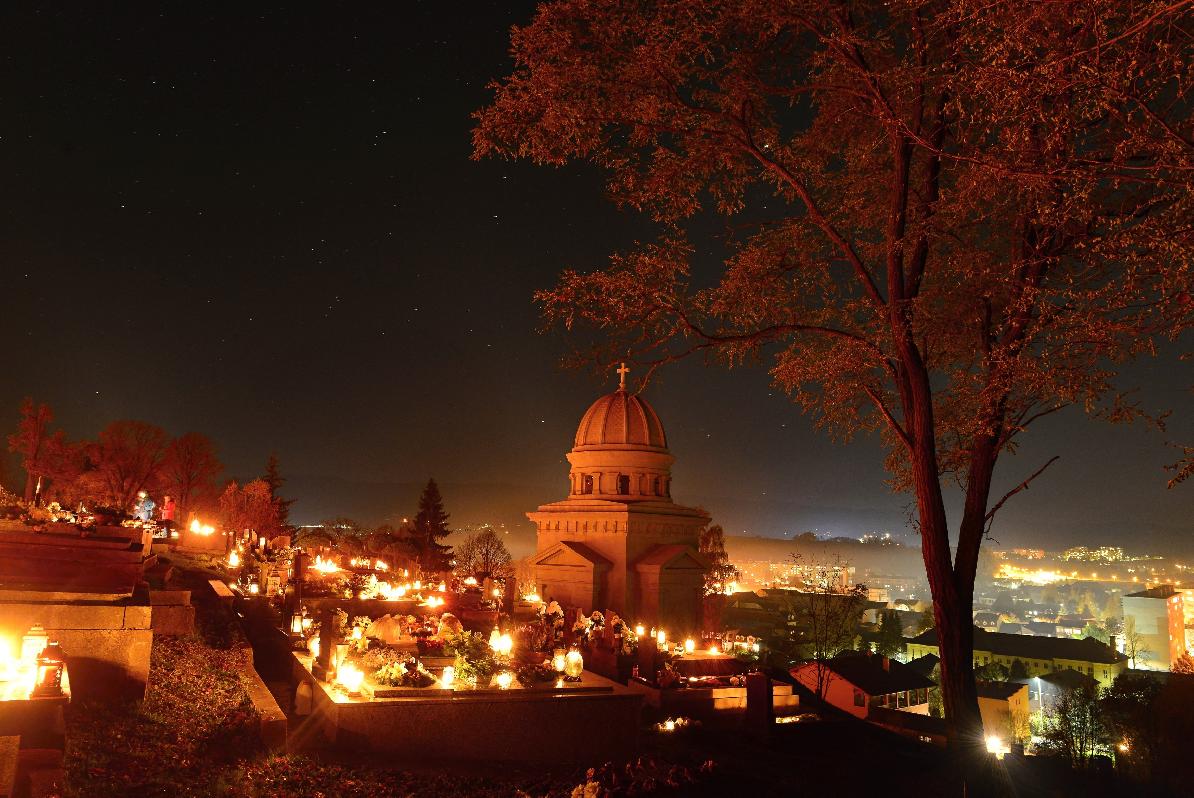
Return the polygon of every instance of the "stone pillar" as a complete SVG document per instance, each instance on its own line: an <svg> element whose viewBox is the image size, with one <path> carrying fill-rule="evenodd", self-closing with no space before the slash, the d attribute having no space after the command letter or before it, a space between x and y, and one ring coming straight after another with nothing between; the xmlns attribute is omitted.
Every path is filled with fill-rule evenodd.
<svg viewBox="0 0 1194 798"><path fill-rule="evenodd" d="M745 720L746 726L749 732L763 736L770 735L774 726L774 714L772 689L770 677L764 673L754 672L746 675L747 701Z"/></svg>
<svg viewBox="0 0 1194 798"><path fill-rule="evenodd" d="M335 643L334 624L334 610L329 606L325 605L320 608L318 616L320 624L319 638L320 642L320 651L319 656L313 666L312 671L315 678L327 681L329 675L332 652Z"/></svg>

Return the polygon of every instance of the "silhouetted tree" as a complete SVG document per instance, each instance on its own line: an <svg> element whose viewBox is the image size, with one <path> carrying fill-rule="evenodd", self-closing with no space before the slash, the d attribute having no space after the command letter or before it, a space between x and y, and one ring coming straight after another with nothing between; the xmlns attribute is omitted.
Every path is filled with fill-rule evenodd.
<svg viewBox="0 0 1194 798"><path fill-rule="evenodd" d="M416 543L420 565L426 571L432 572L449 570L451 557L451 547L439 543L452 532L448 526L449 514L445 512L442 497L434 479L429 479L419 499L418 510L413 525L413 533Z"/></svg>
<svg viewBox="0 0 1194 798"><path fill-rule="evenodd" d="M278 508L278 516L280 525L284 528L289 526L289 511L295 500L282 498L279 492L286 480L280 473L279 463L276 454L271 453L267 461L265 473L262 478L269 487L271 496Z"/></svg>
<svg viewBox="0 0 1194 798"><path fill-rule="evenodd" d="M512 558L503 540L492 528L487 527L470 535L461 545L456 548L455 555L457 571L481 579L486 577L505 578L513 575Z"/></svg>
<svg viewBox="0 0 1194 798"><path fill-rule="evenodd" d="M1139 415L1131 404L1109 396L1116 362L1144 351L1191 321L1191 245L1187 224L1194 213L1194 131L1184 87L1194 44L1181 2L1100 0L1007 6L967 0L915 4L682 0L615 4L556 0L540 4L532 23L512 31L513 74L496 84L493 104L477 114L474 156L496 155L558 165L577 160L605 167L615 201L650 214L660 225L660 239L612 258L608 269L586 274L566 270L555 289L538 293L548 320L594 333L581 359L606 363L629 357L645 365L646 378L659 366L697 353L732 365L773 354L772 377L802 409L841 435L880 429L896 487L912 491L942 657L942 688L951 741L960 754L982 733L972 669L974 583L982 541L998 510L1054 460L1025 475L1004 497L991 494L996 465L1031 424L1071 405L1117 421ZM735 218L724 274L717 285L696 269L686 226L707 207ZM958 480L963 489L960 517L950 529L943 485Z"/></svg>
<svg viewBox="0 0 1194 798"><path fill-rule="evenodd" d="M53 421L53 412L46 403L37 404L31 397L26 397L22 402L20 409L20 418L16 431L8 437L8 450L21 455L23 468L26 473L24 492L24 501L29 502L33 501L38 478L43 476L47 465L46 450L50 435L49 426Z"/></svg>

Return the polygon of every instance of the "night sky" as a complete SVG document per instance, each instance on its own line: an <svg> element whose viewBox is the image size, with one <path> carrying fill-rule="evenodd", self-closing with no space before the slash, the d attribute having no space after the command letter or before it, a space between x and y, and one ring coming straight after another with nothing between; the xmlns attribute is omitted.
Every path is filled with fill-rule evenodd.
<svg viewBox="0 0 1194 798"><path fill-rule="evenodd" d="M529 20L533 3L404 3L329 5L319 14L256 3L217 13L198 2L151 15L135 4L82 4L3 12L3 112L0 116L3 378L0 382L0 427L11 430L22 395L47 401L71 437L93 436L114 418L136 418L213 437L231 477L255 477L271 450L280 456L300 523L339 513L372 522L411 514L418 484L435 475L456 521L519 521L518 512L564 496L571 435L587 404L617 381L558 368L567 343L559 332L542 336L531 294L567 266L590 267L652 232L648 223L607 203L596 170L470 161L471 113L490 98L484 84L508 72L508 26ZM692 362L666 374L648 389L676 453L675 497L706 508L730 531L777 535L815 528L844 534L905 529L909 498L887 493L877 440L835 445L770 389L764 369L728 373ZM1062 460L1005 510L993 533L1003 544L1119 543L1135 549L1188 543L1194 530L1194 484L1167 491L1162 465L1177 458L1164 440L1194 441L1188 369L1171 361L1132 368L1145 405L1176 409L1168 434L1098 425L1072 413L1041 422L1020 455L1001 464L1004 490L1056 453ZM11 461L5 471L10 488L20 481Z"/></svg>

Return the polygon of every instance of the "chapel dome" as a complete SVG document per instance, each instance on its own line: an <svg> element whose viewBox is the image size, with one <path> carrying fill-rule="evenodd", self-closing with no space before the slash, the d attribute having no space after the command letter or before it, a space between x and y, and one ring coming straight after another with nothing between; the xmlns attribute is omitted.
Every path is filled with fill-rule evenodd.
<svg viewBox="0 0 1194 798"><path fill-rule="evenodd" d="M666 451L667 445L664 429L655 411L647 401L620 388L616 391L601 397L594 402L581 419L576 435L574 445L575 451L605 448L630 448Z"/></svg>

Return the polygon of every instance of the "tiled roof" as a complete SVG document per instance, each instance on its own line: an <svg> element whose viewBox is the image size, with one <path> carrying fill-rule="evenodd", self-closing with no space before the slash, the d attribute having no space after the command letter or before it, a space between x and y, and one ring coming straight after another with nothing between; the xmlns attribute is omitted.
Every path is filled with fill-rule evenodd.
<svg viewBox="0 0 1194 798"><path fill-rule="evenodd" d="M1006 700L1017 693L1026 686L1022 683L1016 682L994 681L980 681L976 683L978 696L981 698L987 698L999 700Z"/></svg>
<svg viewBox="0 0 1194 798"><path fill-rule="evenodd" d="M997 655L1033 660L1049 660L1058 659L1111 664L1125 661L1126 657L1116 652L1108 645L1089 637L1080 639L1022 635L991 632L976 628L974 632L974 649L982 651L989 651ZM931 629L908 641L914 644L937 646L936 629Z"/></svg>
<svg viewBox="0 0 1194 798"><path fill-rule="evenodd" d="M1134 593L1126 594L1124 598L1144 598L1167 599L1177 594L1177 592L1172 585L1160 585Z"/></svg>
<svg viewBox="0 0 1194 798"><path fill-rule="evenodd" d="M930 679L933 670L940 661L940 658L934 654L926 654L907 662L907 666L924 676Z"/></svg>
<svg viewBox="0 0 1194 798"><path fill-rule="evenodd" d="M883 667L885 658L877 655L853 654L844 654L826 662L826 666L839 677L871 696L875 696L935 686L933 682L910 667L895 660L887 660L887 668Z"/></svg>

